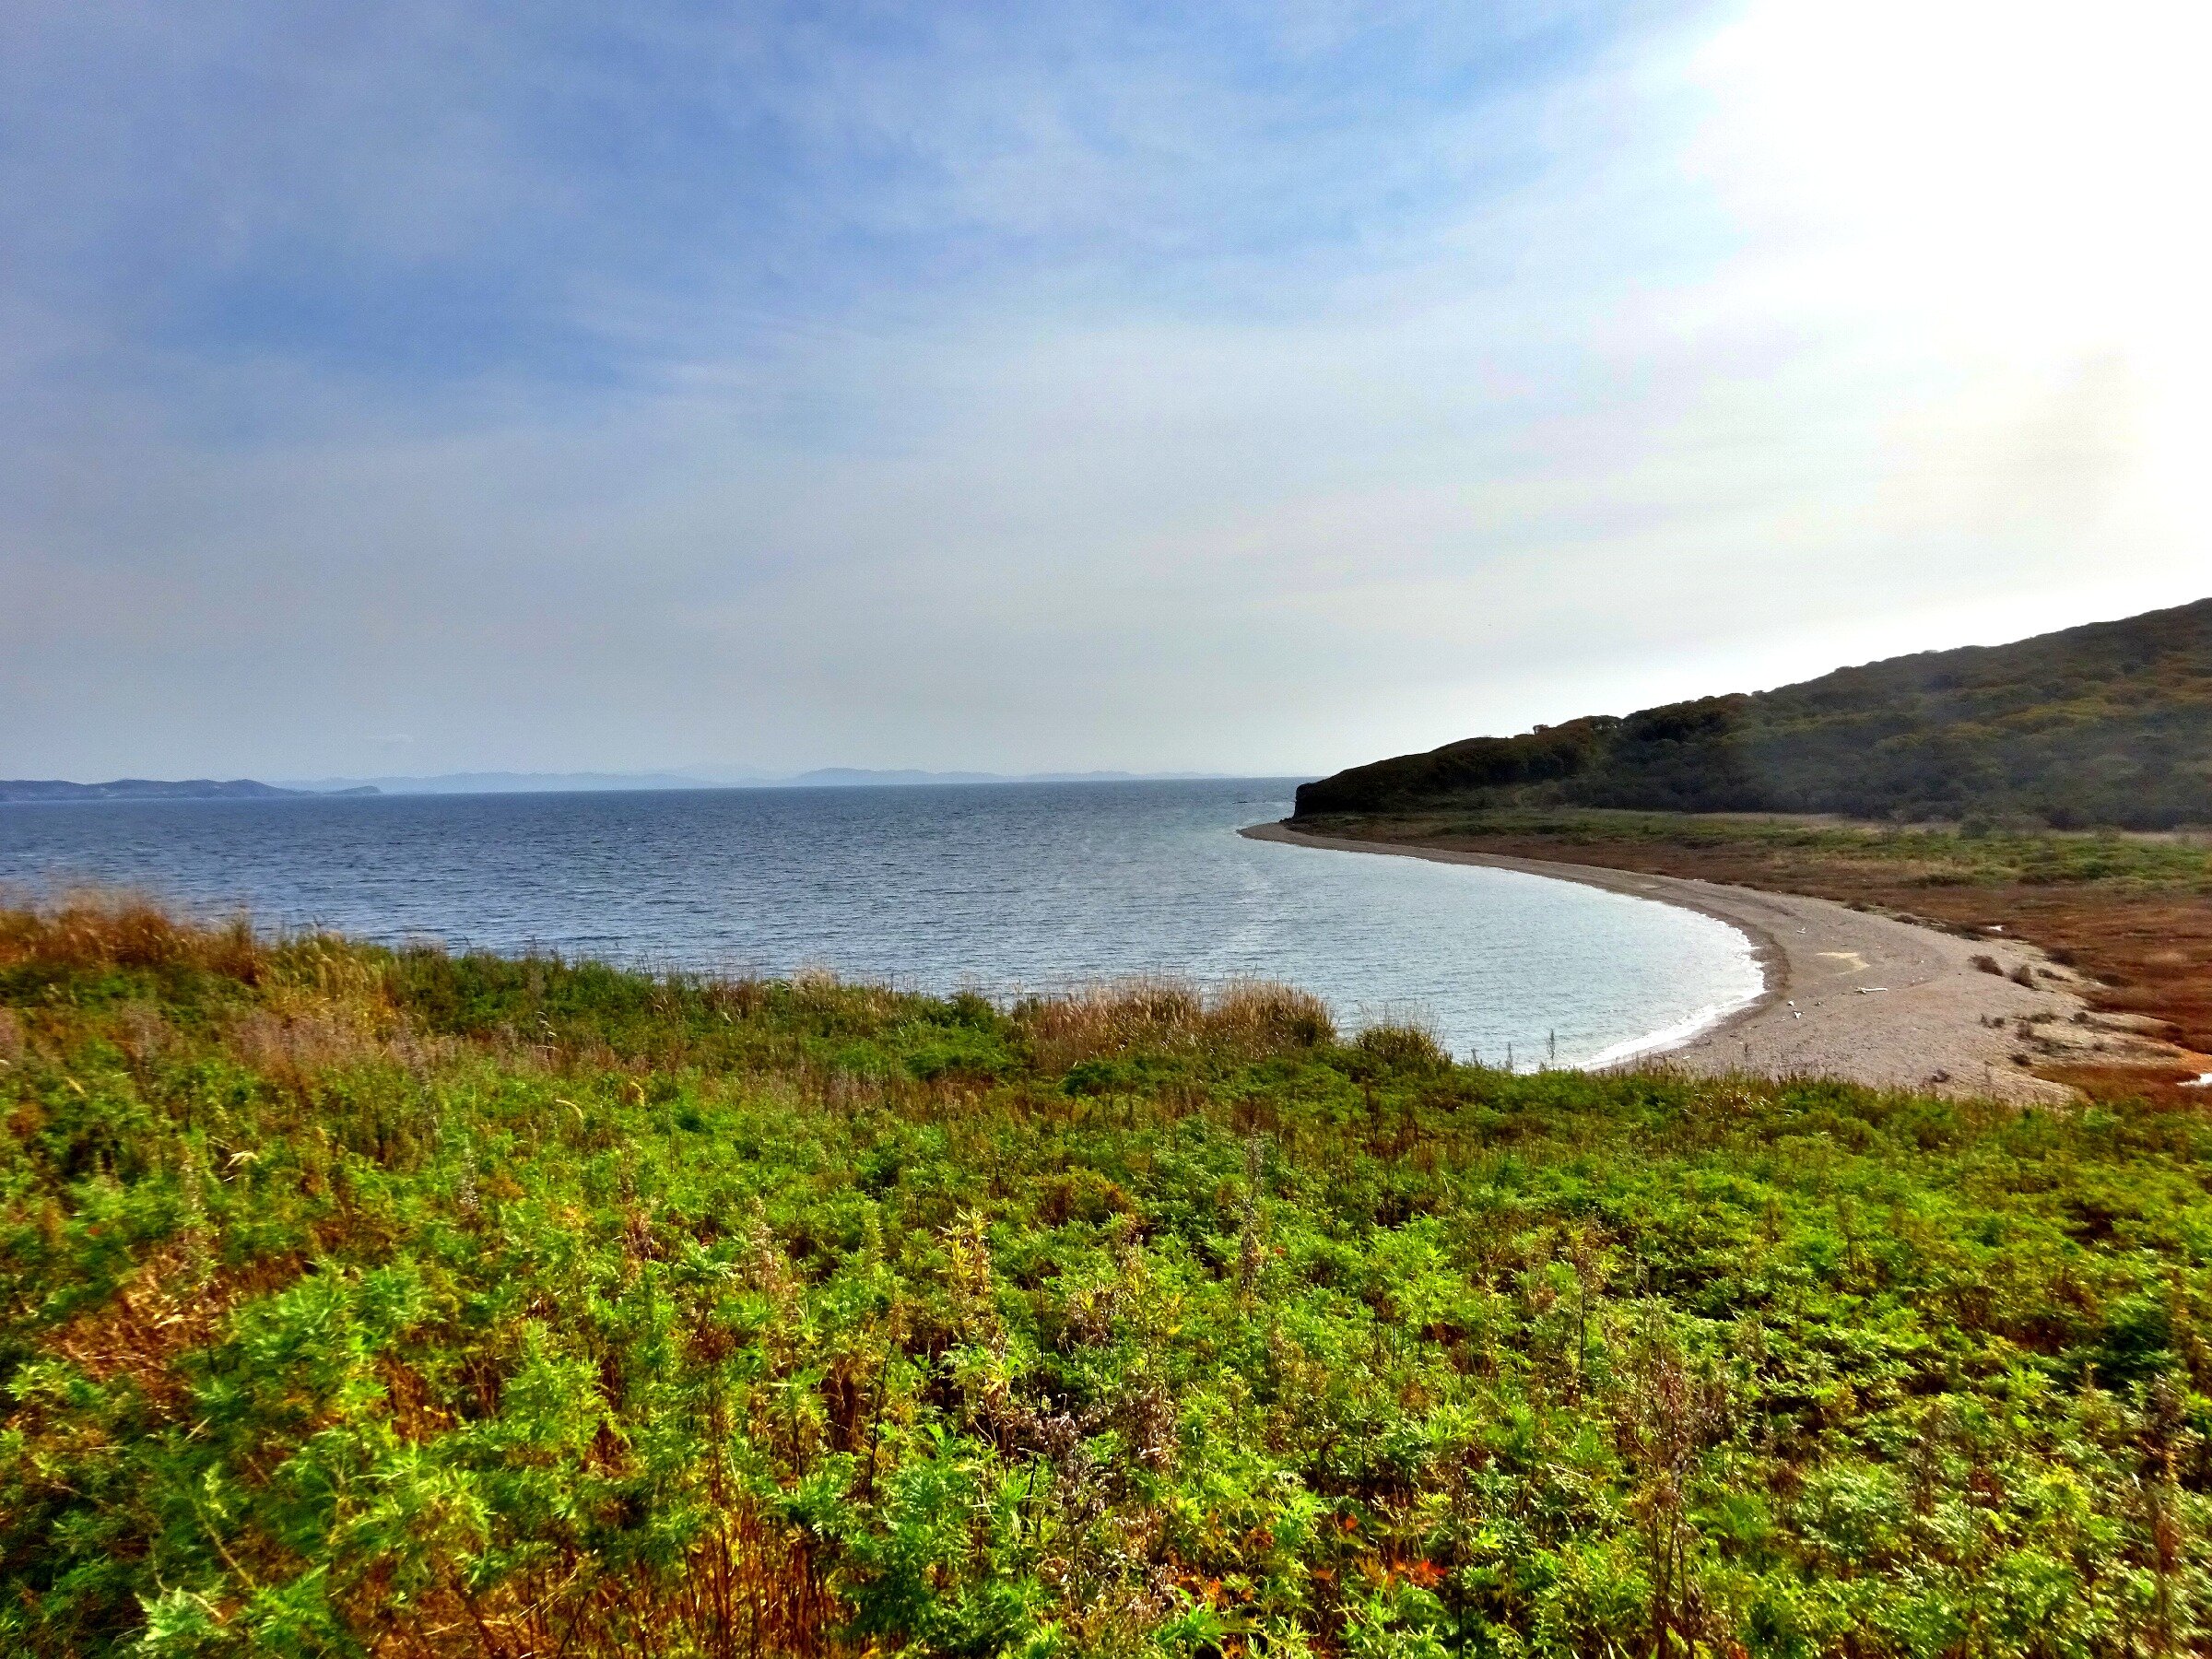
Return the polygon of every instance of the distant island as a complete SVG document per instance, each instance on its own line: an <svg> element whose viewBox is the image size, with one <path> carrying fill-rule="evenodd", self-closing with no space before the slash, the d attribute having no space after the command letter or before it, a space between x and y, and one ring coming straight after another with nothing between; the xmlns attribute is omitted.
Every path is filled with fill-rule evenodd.
<svg viewBox="0 0 2212 1659"><path fill-rule="evenodd" d="M1195 772L1148 773L1103 771L1005 774L986 772L824 768L780 775L738 772L547 773L488 771L364 779L334 778L274 784L247 779L173 781L126 779L89 784L59 780L0 780L0 803L59 803L117 800L209 800L431 794L526 794L708 790L735 788L857 788L1006 783L1053 783L1206 780L1225 775Z"/></svg>
<svg viewBox="0 0 2212 1659"><path fill-rule="evenodd" d="M2180 607L2056 632L2002 646L1924 653L1849 668L1767 692L1714 696L1615 716L1590 716L1510 737L1478 736L1347 770L1298 790L1296 817L1434 809L1621 808L1649 811L1835 813L1865 818L1962 819L1976 814L2065 829L2099 826L2148 830L2212 823L2212 599Z"/></svg>
<svg viewBox="0 0 2212 1659"><path fill-rule="evenodd" d="M246 779L221 781L200 779L176 781L124 779L97 783L81 783L60 780L0 780L0 803L60 803L119 800L160 800L182 801L255 799L336 794L353 796L380 794L376 786L364 784L329 790L309 790L281 787Z"/></svg>
<svg viewBox="0 0 2212 1659"><path fill-rule="evenodd" d="M386 794L426 794L697 790L739 788L907 787L997 783L1098 782L1209 779L1222 775L1198 772L1136 772L1108 771L1008 774L979 771L826 767L793 773L776 773L709 767L680 771L618 772L469 771L430 775L392 775L368 779L336 778L294 781L289 786L312 793L344 793L365 785Z"/></svg>

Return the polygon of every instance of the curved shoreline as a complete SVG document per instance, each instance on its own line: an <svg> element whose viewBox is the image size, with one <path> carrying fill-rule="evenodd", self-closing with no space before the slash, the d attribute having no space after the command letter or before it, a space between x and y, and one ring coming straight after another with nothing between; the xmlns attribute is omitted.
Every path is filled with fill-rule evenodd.
<svg viewBox="0 0 2212 1659"><path fill-rule="evenodd" d="M1278 822L1244 828L1247 838L1322 850L1407 856L1439 862L1509 869L1677 905L1721 920L1748 937L1766 983L1762 994L1696 1031L1611 1061L1618 1067L1654 1058L1701 1074L1822 1075L1876 1087L2053 1104L2074 1098L2065 1086L2034 1077L2016 1062L2018 1022L2069 1020L2085 1007L2069 987L2072 976L2050 966L2041 951L2010 940L1967 939L1819 899L1597 866L1459 850L1309 834ZM1995 961L1994 974L1975 965L1977 957ZM2025 967L2030 985L2008 977Z"/></svg>

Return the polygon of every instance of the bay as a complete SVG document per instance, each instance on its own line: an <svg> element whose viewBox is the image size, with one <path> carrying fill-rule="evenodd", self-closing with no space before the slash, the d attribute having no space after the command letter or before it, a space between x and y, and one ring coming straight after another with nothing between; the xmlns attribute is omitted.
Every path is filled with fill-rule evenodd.
<svg viewBox="0 0 2212 1659"><path fill-rule="evenodd" d="M0 806L0 882L45 891L76 882L133 887L197 912L244 910L268 927L322 926L387 942L424 939L508 953L544 950L677 971L782 975L807 967L922 990L1055 991L1133 975L1165 974L1211 983L1253 977L1284 981L1321 994L1348 1030L1383 1018L1422 1022L1458 1056L1583 1065L1692 1030L1758 994L1761 978L1747 940L1721 922L1674 907L1515 872L1288 846L1240 838L1239 827L1288 815L1293 780L1232 780Z"/></svg>

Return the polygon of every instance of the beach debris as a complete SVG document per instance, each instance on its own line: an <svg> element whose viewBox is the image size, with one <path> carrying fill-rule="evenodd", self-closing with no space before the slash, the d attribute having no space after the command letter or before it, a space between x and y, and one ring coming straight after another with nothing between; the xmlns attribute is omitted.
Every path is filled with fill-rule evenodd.
<svg viewBox="0 0 2212 1659"><path fill-rule="evenodd" d="M1858 994L1869 994L1885 992L1889 988L1881 986L1865 986L1856 988Z"/></svg>

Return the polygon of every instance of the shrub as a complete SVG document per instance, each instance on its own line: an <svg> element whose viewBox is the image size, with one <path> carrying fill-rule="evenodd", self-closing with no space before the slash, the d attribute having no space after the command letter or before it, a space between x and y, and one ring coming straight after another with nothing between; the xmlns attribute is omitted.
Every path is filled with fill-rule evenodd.
<svg viewBox="0 0 2212 1659"><path fill-rule="evenodd" d="M1455 1067L1418 1028L1382 1025L1338 1044L1312 1000L1269 987L1119 986L1000 1009L827 981L710 985L595 967L261 939L144 916L113 927L8 913L0 1097L0 1653L567 1655L1746 1653L2205 1652L2212 1594L2212 1123L2124 1103L2075 1117L1791 1082Z"/></svg>

